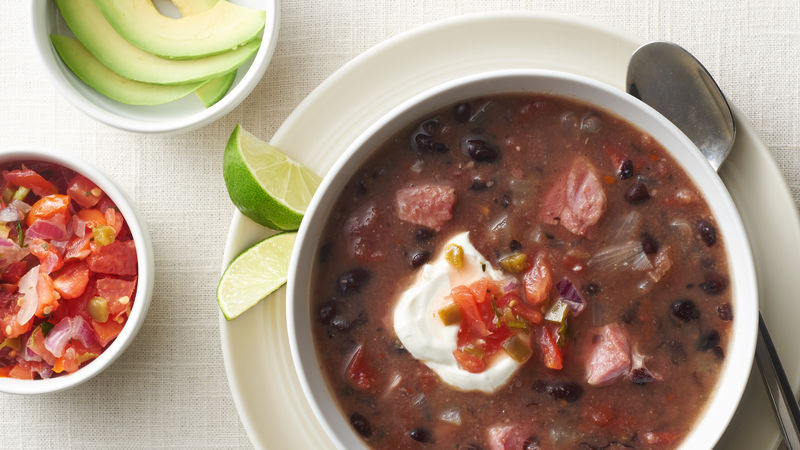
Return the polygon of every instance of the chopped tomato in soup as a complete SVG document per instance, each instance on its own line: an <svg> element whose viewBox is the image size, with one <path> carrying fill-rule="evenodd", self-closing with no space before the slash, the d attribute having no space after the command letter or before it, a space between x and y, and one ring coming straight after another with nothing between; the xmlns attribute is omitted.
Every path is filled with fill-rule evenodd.
<svg viewBox="0 0 800 450"><path fill-rule="evenodd" d="M27 379L47 378L76 371L99 355L121 332L128 318L135 297L138 269L136 248L125 225L125 219L101 189L85 177L53 164L36 162L16 162L3 167L2 198L0 202L1 217L10 221L0 223L0 294L0 376Z"/></svg>

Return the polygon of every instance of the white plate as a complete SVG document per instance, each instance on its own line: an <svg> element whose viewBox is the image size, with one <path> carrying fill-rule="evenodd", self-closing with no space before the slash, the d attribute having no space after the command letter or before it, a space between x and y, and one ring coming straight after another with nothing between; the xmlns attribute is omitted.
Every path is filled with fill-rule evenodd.
<svg viewBox="0 0 800 450"><path fill-rule="evenodd" d="M538 68L560 70L588 76L623 89L628 58L641 41L597 25L559 16L528 13L494 13L459 17L431 24L396 36L357 57L328 78L299 105L272 138L271 142L321 175L325 173L345 148L375 120L409 97L442 82L465 75L501 68ZM800 314L800 304L792 297L798 286L794 270L800 266L800 224L791 195L767 148L754 134L748 122L737 112L738 137L733 153L720 172L741 213L754 252L762 310L794 388L800 387L800 354L793 351L798 337L796 321ZM228 378L236 406L250 439L257 447L296 448L332 448L332 442L326 437L304 398L292 364L287 335L285 297L282 290L230 323L220 316L222 347ZM740 407L719 447L744 449L774 447L780 436L759 375L754 368ZM270 233L236 212L230 228L222 264Z"/></svg>

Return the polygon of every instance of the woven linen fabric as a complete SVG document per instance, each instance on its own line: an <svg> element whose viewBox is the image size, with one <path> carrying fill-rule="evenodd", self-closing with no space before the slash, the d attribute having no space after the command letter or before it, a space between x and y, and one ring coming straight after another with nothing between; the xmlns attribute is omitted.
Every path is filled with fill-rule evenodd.
<svg viewBox="0 0 800 450"><path fill-rule="evenodd" d="M749 120L774 155L796 201L800 200L800 4L795 0L619 0L466 1L458 0L284 0L281 5L280 37L269 70L253 92L239 107L218 121L193 132L168 136L137 135L105 126L84 115L60 96L38 63L30 37L29 1L4 2L0 15L3 34L0 45L0 147L37 145L80 156L110 175L132 197L151 232L155 254L156 276L154 294L147 320L130 348L106 371L82 386L60 393L37 396L0 395L0 449L95 448L247 448L252 447L236 413L226 379L220 347L215 294L226 232L234 209L227 196L221 173L224 144L236 123L265 138L271 136L297 104L322 81L350 59L387 38L420 25L456 15L494 10L528 10L553 12L584 18L648 40L673 40L683 45L702 60L731 100ZM287 443L275 442L275 448L287 448Z"/></svg>

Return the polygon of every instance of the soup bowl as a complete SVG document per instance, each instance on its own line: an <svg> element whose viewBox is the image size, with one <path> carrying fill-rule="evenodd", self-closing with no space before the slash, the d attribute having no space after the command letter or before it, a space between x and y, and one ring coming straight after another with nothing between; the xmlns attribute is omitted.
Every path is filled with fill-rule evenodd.
<svg viewBox="0 0 800 450"><path fill-rule="evenodd" d="M518 69L487 72L453 80L416 95L395 108L360 135L336 162L321 183L308 209L300 228L290 267L287 297L287 317L291 352L299 380L312 409L335 445L341 448L363 448L364 444L339 408L327 384L313 339L312 327L315 316L311 306L315 267L320 250L322 232L345 185L386 140L426 114L465 99L503 93L543 93L569 98L592 105L615 114L651 136L662 145L702 193L724 239L730 279L731 301L735 315L730 332L730 339L717 383L691 430L680 443L681 448L711 448L721 436L737 407L749 375L755 347L758 308L756 280L749 244L736 208L720 178L689 139L669 121L647 105L617 89L584 77L555 71Z"/></svg>

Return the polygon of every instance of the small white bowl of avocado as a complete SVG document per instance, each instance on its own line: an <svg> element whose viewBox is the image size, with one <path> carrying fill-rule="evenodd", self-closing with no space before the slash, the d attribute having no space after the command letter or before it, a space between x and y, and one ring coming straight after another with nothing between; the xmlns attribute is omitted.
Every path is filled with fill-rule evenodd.
<svg viewBox="0 0 800 450"><path fill-rule="evenodd" d="M59 90L73 105L98 121L124 130L145 133L168 133L196 129L217 119L232 110L253 90L264 74L275 47L278 31L278 0L57 0L32 2L32 21L33 41L44 67Z"/></svg>

